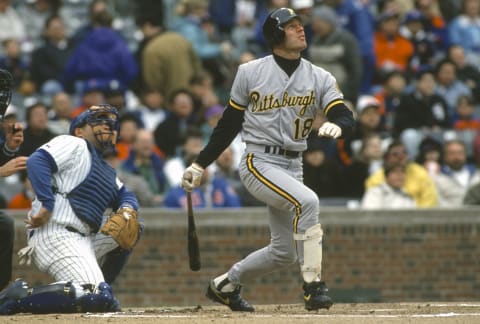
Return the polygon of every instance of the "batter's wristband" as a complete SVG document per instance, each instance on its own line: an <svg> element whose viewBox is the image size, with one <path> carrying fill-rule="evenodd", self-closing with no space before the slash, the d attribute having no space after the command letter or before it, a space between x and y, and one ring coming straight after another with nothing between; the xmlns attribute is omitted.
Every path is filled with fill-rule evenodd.
<svg viewBox="0 0 480 324"><path fill-rule="evenodd" d="M196 171L200 172L204 173L203 172L205 168L198 163L197 162L193 162L191 166L192 166L192 169L193 167Z"/></svg>

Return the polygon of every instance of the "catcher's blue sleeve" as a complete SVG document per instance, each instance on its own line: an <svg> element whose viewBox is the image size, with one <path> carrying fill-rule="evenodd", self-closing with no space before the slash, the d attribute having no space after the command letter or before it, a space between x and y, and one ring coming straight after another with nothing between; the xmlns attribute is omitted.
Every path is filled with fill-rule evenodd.
<svg viewBox="0 0 480 324"><path fill-rule="evenodd" d="M139 205L138 201L134 193L130 191L124 186L122 186L119 190L119 192L117 202L114 203L113 209L117 209L121 207L127 207L125 206L131 207L135 210L138 211Z"/></svg>
<svg viewBox="0 0 480 324"><path fill-rule="evenodd" d="M58 168L52 156L47 152L45 150L39 149L32 154L27 160L27 174L37 198L42 204L43 207L52 212L54 207L55 199L51 183L52 174L57 172Z"/></svg>

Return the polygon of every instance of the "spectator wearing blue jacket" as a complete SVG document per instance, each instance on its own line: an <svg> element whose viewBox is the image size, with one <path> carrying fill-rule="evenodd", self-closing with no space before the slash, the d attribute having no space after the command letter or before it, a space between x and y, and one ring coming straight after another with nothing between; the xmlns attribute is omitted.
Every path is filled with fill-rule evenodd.
<svg viewBox="0 0 480 324"><path fill-rule="evenodd" d="M99 83L108 84L113 81L118 82L120 88L127 89L138 73L138 67L132 52L130 50L126 41L115 31L111 27L112 18L106 10L95 17L97 25L84 37L73 51L71 56L67 62L64 71L63 80L65 89L72 91L75 84L79 81L87 82L92 79L96 79Z"/></svg>
<svg viewBox="0 0 480 324"><path fill-rule="evenodd" d="M480 0L464 0L462 4L463 12L448 25L449 36L451 44L462 46L465 50L469 62L477 66L480 65Z"/></svg>
<svg viewBox="0 0 480 324"><path fill-rule="evenodd" d="M207 4L205 1L201 0L192 1L184 1L184 10L174 23L172 29L181 34L191 42L196 53L202 59L217 58L222 55L224 43L218 43L212 42L206 30L202 29L202 24L208 18Z"/></svg>
<svg viewBox="0 0 480 324"><path fill-rule="evenodd" d="M224 81L226 76L222 75L220 65L225 60L231 58L233 47L229 40L220 41L216 41L216 27L208 14L208 2L205 0L184 0L178 17L173 23L172 30L180 34L190 41L195 52L202 62L204 68L211 73L214 78L215 85L220 85Z"/></svg>
<svg viewBox="0 0 480 324"><path fill-rule="evenodd" d="M239 196L225 178L215 176L210 181L207 169L202 178L202 182L200 186L192 190L192 206L195 208L217 208L242 207L241 201ZM171 187L165 194L164 199L164 207L173 208L180 208L187 209L187 200L185 191L181 186Z"/></svg>
<svg viewBox="0 0 480 324"><path fill-rule="evenodd" d="M228 39L231 34L232 30L235 26L236 22L236 0L210 0L208 6L208 12L211 18L217 27L219 33L222 38L226 38Z"/></svg>
<svg viewBox="0 0 480 324"><path fill-rule="evenodd" d="M368 93L371 91L373 76L373 72L375 69L375 56L373 43L375 28L375 19L368 5L365 1L355 0L325 0L324 2L334 8L339 19L338 20L341 26L349 31L354 35L358 42L363 63L363 75L360 89L361 93Z"/></svg>
<svg viewBox="0 0 480 324"><path fill-rule="evenodd" d="M154 194L162 194L165 189L165 176L163 171L164 167L164 161L155 151L155 147L153 135L151 131L143 129L139 129L136 134L128 158L122 163L121 168L125 171L129 172L133 174L140 175L147 181L151 190Z"/></svg>

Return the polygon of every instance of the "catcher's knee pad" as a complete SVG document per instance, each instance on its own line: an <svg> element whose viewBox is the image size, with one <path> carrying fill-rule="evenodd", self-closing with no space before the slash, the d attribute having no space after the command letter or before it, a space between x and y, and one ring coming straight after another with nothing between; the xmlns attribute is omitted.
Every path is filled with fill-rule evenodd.
<svg viewBox="0 0 480 324"><path fill-rule="evenodd" d="M316 224L307 229L304 234L294 234L295 240L303 241L303 263L301 266L301 270L304 281L308 283L315 281L319 279L321 275L322 255L322 243L323 231L320 224Z"/></svg>
<svg viewBox="0 0 480 324"><path fill-rule="evenodd" d="M112 289L108 283L102 282L91 292L85 294L79 298L78 303L81 312L113 312L120 311L120 305L117 299L113 295Z"/></svg>

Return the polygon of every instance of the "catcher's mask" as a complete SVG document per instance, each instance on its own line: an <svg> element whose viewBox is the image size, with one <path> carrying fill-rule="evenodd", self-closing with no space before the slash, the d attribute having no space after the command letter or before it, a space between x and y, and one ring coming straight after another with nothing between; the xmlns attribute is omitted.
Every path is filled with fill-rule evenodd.
<svg viewBox="0 0 480 324"><path fill-rule="evenodd" d="M118 111L115 107L107 104L92 106L75 118L71 123L69 132L71 135L75 135L75 129L82 127L87 124L93 128L93 127L101 125L108 125L108 131L101 129L94 133L95 139L98 145L96 146L103 152L113 150L116 143L119 130ZM111 136L104 136L109 135Z"/></svg>
<svg viewBox="0 0 480 324"><path fill-rule="evenodd" d="M0 119L3 119L6 110L10 103L12 94L13 78L9 71L2 69L0 69Z"/></svg>

